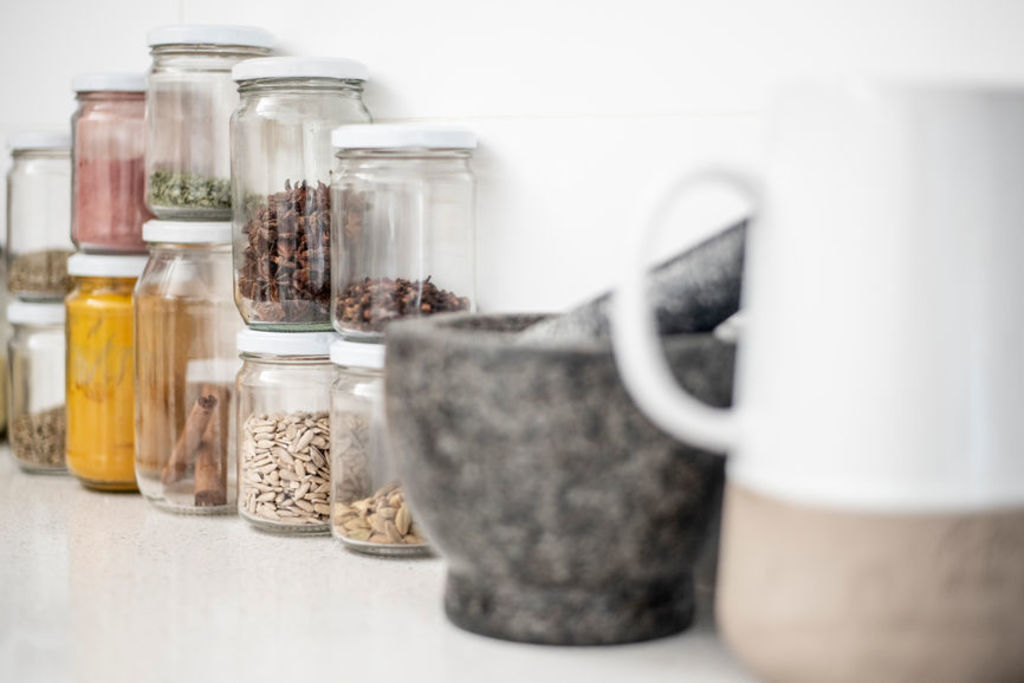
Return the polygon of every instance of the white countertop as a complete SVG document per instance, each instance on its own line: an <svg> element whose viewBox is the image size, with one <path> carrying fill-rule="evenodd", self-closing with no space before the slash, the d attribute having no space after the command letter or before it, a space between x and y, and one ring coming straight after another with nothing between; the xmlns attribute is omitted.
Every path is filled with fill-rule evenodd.
<svg viewBox="0 0 1024 683"><path fill-rule="evenodd" d="M89 492L68 476L27 475L18 470L5 447L0 450L0 680L22 683L76 681L111 683L237 681L348 681L351 674L361 681L587 681L691 681L706 683L750 681L707 625L701 624L682 635L639 644L596 648L536 646L499 641L461 631L447 622L441 604L444 564L440 559L394 561L348 553L332 537L283 537L258 532L236 517L186 517L158 511L137 495Z"/></svg>

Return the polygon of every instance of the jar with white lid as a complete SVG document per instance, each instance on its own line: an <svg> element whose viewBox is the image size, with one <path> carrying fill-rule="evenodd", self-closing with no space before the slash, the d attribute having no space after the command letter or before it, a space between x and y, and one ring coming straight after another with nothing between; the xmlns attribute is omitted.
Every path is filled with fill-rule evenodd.
<svg viewBox="0 0 1024 683"><path fill-rule="evenodd" d="M351 549L368 554L402 556L429 554L429 548L406 500L389 453L382 400L385 352L384 345L337 340L330 346L331 360L335 367L331 401L332 507L331 526L333 535Z"/></svg>
<svg viewBox="0 0 1024 683"><path fill-rule="evenodd" d="M146 223L142 230L149 249L149 261L134 290L136 374L135 473L141 494L161 509L188 514L234 513L236 484L233 398L235 377L239 366L235 337L243 327L233 303L231 275L231 222L181 222L153 220Z"/></svg>
<svg viewBox="0 0 1024 683"><path fill-rule="evenodd" d="M389 320L475 309L475 181L469 162L477 141L474 133L463 129L407 124L368 125L337 128L331 139L339 162L332 188L332 323L348 340L379 341Z"/></svg>
<svg viewBox="0 0 1024 683"><path fill-rule="evenodd" d="M111 491L137 491L134 467L134 336L132 292L147 263L147 257L136 255L99 255L78 253L68 259L68 271L74 286L66 298L66 436L68 469L88 488Z"/></svg>
<svg viewBox="0 0 1024 683"><path fill-rule="evenodd" d="M146 105L147 138L146 157L146 195L148 208L160 219L229 220L231 215L229 119L239 99L231 75L231 68L240 61L270 54L274 36L261 28L223 25L171 25L154 29L147 34L153 62L149 72Z"/></svg>
<svg viewBox="0 0 1024 683"><path fill-rule="evenodd" d="M72 81L78 106L72 118L73 148L73 170L72 239L81 250L90 252L137 253L146 251L142 236L142 224L152 216L145 204L145 75L141 73L101 72L77 75Z"/></svg>
<svg viewBox="0 0 1024 683"><path fill-rule="evenodd" d="M334 129L345 124L368 123L372 117L361 99L368 69L360 62L339 58L274 57L244 61L233 68L233 77L238 83L240 103L232 117L232 179L235 240L236 302L245 322L256 329L300 331L330 330L330 187L334 162L330 137Z"/></svg>
<svg viewBox="0 0 1024 683"><path fill-rule="evenodd" d="M29 472L56 473L65 472L65 306L58 302L36 303L15 301L7 306L7 318L13 327L13 335L8 343L10 412L10 442L12 455L22 469Z"/></svg>
<svg viewBox="0 0 1024 683"><path fill-rule="evenodd" d="M329 347L336 335L329 333L277 333L246 329L238 334L237 346L242 362L236 384L238 400L238 513L258 529L286 533L325 533L329 531L330 504L330 428L329 424L331 369Z"/></svg>
<svg viewBox="0 0 1024 683"><path fill-rule="evenodd" d="M71 213L71 184L70 135L63 131L27 131L11 135L7 140L12 156L12 164L7 176L7 268L8 288L15 296L27 300L60 301L68 291L66 262L73 249L70 235Z"/></svg>

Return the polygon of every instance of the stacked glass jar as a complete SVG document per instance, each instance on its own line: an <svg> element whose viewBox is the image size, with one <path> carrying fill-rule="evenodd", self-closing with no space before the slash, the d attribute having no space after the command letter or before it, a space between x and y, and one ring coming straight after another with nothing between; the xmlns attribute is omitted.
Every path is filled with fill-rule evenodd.
<svg viewBox="0 0 1024 683"><path fill-rule="evenodd" d="M173 25L154 29L147 35L152 57L146 105L147 137L146 170L146 196L148 208L159 218L177 220L228 220L231 216L229 118L239 99L231 76L231 69L241 61L270 54L274 37L262 28L215 25Z"/></svg>
<svg viewBox="0 0 1024 683"><path fill-rule="evenodd" d="M243 365L237 378L238 410L238 507L241 515L259 529L288 533L323 533L329 531L331 466L329 417L330 379L329 345L332 340L330 313L331 214L330 191L334 161L330 136L337 126L370 122L370 115L361 99L367 68L351 59L280 57L243 61L233 69L241 102L231 118L231 164L236 306L248 328L237 338Z"/></svg>
<svg viewBox="0 0 1024 683"><path fill-rule="evenodd" d="M427 541L414 520L390 456L381 398L384 363L383 337L387 324L396 320L475 309L475 182L469 163L477 138L468 130L428 126L390 125L340 127L332 136L338 162L331 190L332 220L332 324L344 339L331 348L336 371L332 400L332 439L334 458L332 530L349 548L375 554L404 554L428 552Z"/></svg>
<svg viewBox="0 0 1024 683"><path fill-rule="evenodd" d="M86 487L103 490L132 491L137 488L133 472L134 338L131 311L131 291L145 264L142 225L151 215L144 203L145 107L145 75L140 73L104 72L80 74L71 81L77 106L71 121L72 138L71 209L70 239L79 251L66 261L71 290L65 300L67 333L65 378L67 401L64 420L68 468Z"/></svg>
<svg viewBox="0 0 1024 683"><path fill-rule="evenodd" d="M154 221L145 224L142 234L150 249L149 262L134 291L136 350L136 401L135 472L142 494L157 506L173 512L202 514L234 512L235 487L232 398L238 363L234 338L242 326L233 304L231 282L231 226L230 222Z"/></svg>
<svg viewBox="0 0 1024 683"><path fill-rule="evenodd" d="M10 388L10 439L12 456L26 472L57 473L65 471L65 311L60 301L47 303L14 301L7 308L7 318L15 331L8 345Z"/></svg>
<svg viewBox="0 0 1024 683"><path fill-rule="evenodd" d="M137 487L134 471L134 371L135 351L132 308L132 291L146 264L146 257L139 255L111 255L78 253L68 258L68 271L74 285L66 300L67 352L66 375L67 425L67 460L69 470L88 488L111 491L136 491Z"/></svg>
<svg viewBox="0 0 1024 683"><path fill-rule="evenodd" d="M42 373L53 372L54 353L58 351L59 366L63 370L63 353L51 343L55 334L63 338L63 315L55 313L68 289L67 260L72 251L70 233L71 211L71 177L70 136L65 132L31 131L14 134L7 140L13 163L7 176L7 205L4 304L8 311L0 347L7 356L0 365L4 377L0 387L4 424L11 427L12 454L24 470L34 472L59 472L65 469L63 375L45 378L50 382L45 388L34 386L33 381ZM16 329L8 344L8 320ZM16 298L7 308L7 292ZM59 382L59 395L54 383Z"/></svg>
<svg viewBox="0 0 1024 683"><path fill-rule="evenodd" d="M234 338L242 326L235 311L232 292L229 117L238 100L230 70L241 61L270 53L273 38L267 31L249 26L179 25L154 29L148 36L152 59L145 105L145 166L139 177L147 212L158 217L145 223L138 240L149 249L148 263L134 288L135 372L134 471L141 493L158 508L182 514L214 514L235 511L236 492L234 421L234 379L239 365Z"/></svg>

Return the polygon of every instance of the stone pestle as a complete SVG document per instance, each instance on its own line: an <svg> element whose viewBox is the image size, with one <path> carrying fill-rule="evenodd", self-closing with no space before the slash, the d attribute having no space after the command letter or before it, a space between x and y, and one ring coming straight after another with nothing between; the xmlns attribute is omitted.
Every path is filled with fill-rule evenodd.
<svg viewBox="0 0 1024 683"><path fill-rule="evenodd" d="M649 295L655 308L660 335L710 332L738 310L743 266L747 219L718 233L656 267L649 276ZM610 291L564 314L543 319L519 333L518 341L527 343L588 338L610 339L609 309L611 298Z"/></svg>

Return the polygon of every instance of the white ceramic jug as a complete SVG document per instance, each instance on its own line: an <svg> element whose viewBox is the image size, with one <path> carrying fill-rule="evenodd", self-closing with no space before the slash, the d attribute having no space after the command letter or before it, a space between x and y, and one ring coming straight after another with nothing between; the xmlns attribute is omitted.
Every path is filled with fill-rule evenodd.
<svg viewBox="0 0 1024 683"><path fill-rule="evenodd" d="M768 162L761 180L723 169L681 178L655 209L614 304L613 331L619 370L636 403L663 429L688 442L730 453L718 596L718 620L732 648L760 675L779 681L1024 681L1024 90L847 84L790 89L779 96L770 116ZM735 407L727 412L702 405L675 387L660 351L644 295L645 247L678 195L706 182L730 184L750 197L755 218L749 231Z"/></svg>

